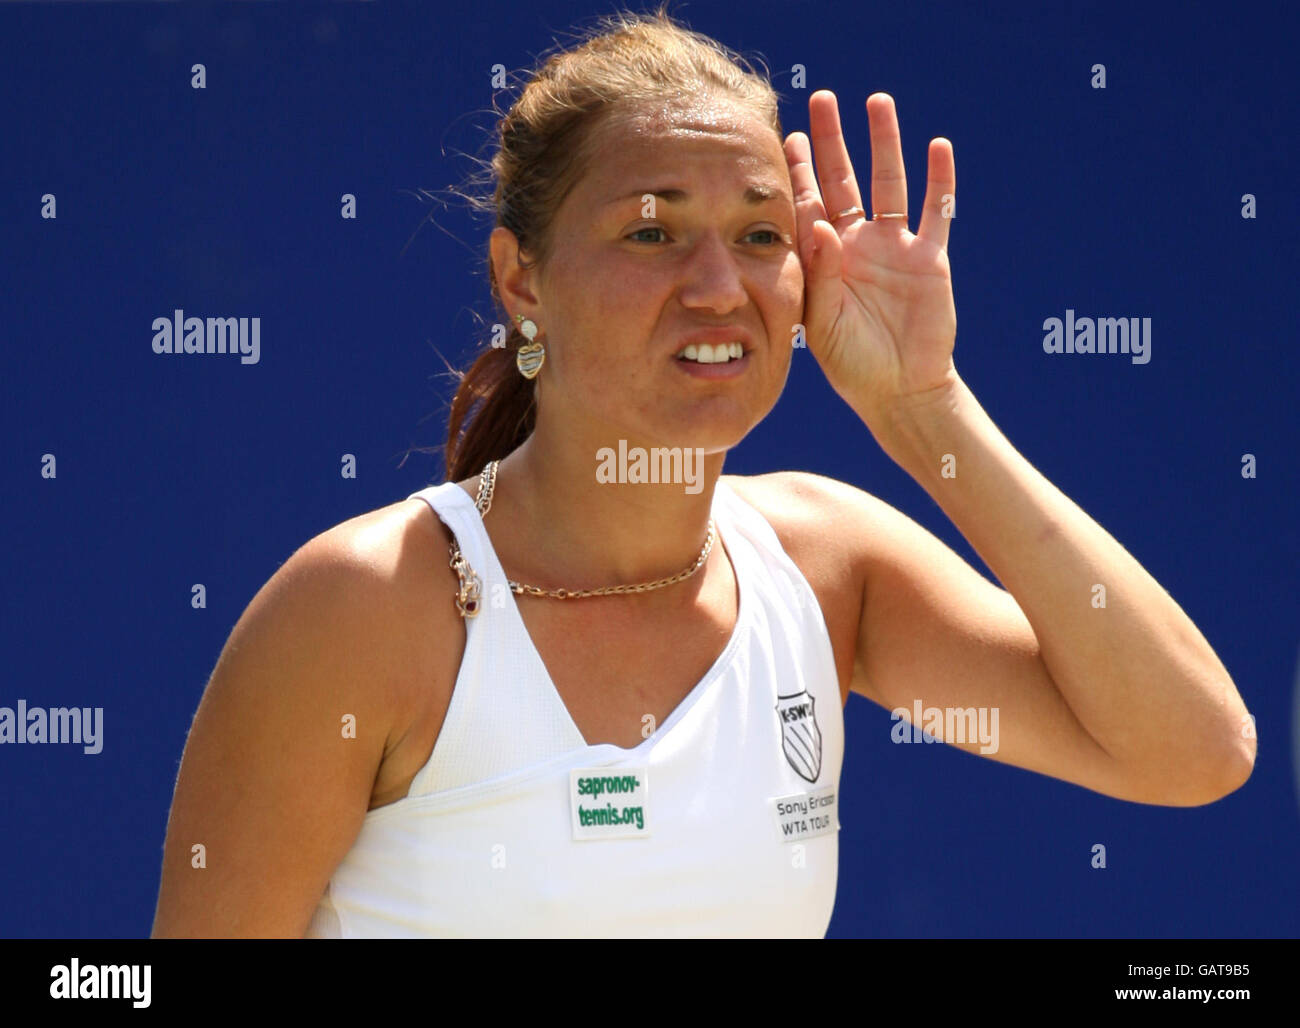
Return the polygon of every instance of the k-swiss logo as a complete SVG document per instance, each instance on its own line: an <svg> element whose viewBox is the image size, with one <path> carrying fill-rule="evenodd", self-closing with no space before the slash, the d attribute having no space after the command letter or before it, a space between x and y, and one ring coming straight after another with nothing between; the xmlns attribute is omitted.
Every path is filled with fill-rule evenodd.
<svg viewBox="0 0 1300 1028"><path fill-rule="evenodd" d="M822 755L822 736L815 715L815 699L805 691L790 696L778 697L776 708L781 722L783 750L791 766L801 777L810 782L815 782L820 774Z"/></svg>

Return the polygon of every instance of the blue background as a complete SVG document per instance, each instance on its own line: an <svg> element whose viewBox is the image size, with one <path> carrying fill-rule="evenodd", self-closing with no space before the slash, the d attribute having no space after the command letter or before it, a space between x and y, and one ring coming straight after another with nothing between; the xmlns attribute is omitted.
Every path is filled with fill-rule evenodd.
<svg viewBox="0 0 1300 1028"><path fill-rule="evenodd" d="M89 758L76 746L0 746L0 873L7 884L0 936L144 937L152 924L166 819L185 733L221 647L248 600L300 544L329 527L442 479L441 457L409 449L443 443L450 388L438 351L459 366L485 341L478 318L494 321L481 261L488 225L459 208L430 207L422 191L462 182L491 125L490 66L522 69L566 30L610 9L599 4L466 5L6 5L0 12L0 244L2 248L4 589L0 705L104 706L104 752ZM943 134L955 144L960 199L950 245L959 323L955 360L964 379L1019 452L1117 538L1169 590L1218 652L1259 723L1258 766L1246 787L1207 808L1133 805L939 745L890 745L888 713L856 696L848 704L840 883L830 936L1294 936L1300 933L1295 731L1297 681L1296 246L1294 31L1266 6L1096 5L1068 18L1033 5L704 2L675 7L679 19L771 65L786 131L807 130L807 94L823 86L838 93L860 181L870 178L863 98L884 89L897 99L911 194L922 197L927 140ZM787 389L773 412L727 459L728 474L805 469L857 484L899 507L988 573L933 500L884 454L827 383L810 352L796 349ZM150 323L174 310L262 317L262 359L156 357ZM1041 322L1071 307L1080 316L1150 316L1153 358L1044 355ZM340 194L357 195L359 219L339 218ZM359 478L340 478L340 454L357 454ZM207 89L189 88L192 63L207 64ZM190 608L193 582L208 585L207 609ZM58 220L38 215L45 192L57 194ZM41 479L43 453L58 456L58 479ZM1241 478L1241 454L1256 454L1258 478ZM807 89L791 89L792 64L807 66ZM1107 846L1108 868L1089 867L1094 843ZM1256 195L1258 218L1241 218L1242 194ZM1107 66L1107 88L1089 87L1096 62Z"/></svg>

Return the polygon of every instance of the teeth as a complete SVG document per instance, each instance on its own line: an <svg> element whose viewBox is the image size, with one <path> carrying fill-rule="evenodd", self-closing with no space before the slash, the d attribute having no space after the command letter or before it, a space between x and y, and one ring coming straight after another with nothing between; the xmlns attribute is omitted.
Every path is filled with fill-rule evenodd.
<svg viewBox="0 0 1300 1028"><path fill-rule="evenodd" d="M743 346L739 341L714 345L708 344L690 344L684 348L678 357L704 364L719 363L724 363L731 359L738 359L744 356Z"/></svg>

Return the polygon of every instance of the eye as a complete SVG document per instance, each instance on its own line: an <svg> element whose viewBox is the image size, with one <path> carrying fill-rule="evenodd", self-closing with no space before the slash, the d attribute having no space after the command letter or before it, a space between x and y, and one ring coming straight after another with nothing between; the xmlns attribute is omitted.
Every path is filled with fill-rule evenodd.
<svg viewBox="0 0 1300 1028"><path fill-rule="evenodd" d="M772 229L763 229L748 233L745 238L750 238L754 236L767 236L767 240L761 241L759 245L775 245L784 241L783 233ZM635 239L645 233L662 233L666 235L665 230L657 226L647 226L628 234L624 238ZM653 242L657 240L639 239L643 242Z"/></svg>
<svg viewBox="0 0 1300 1028"><path fill-rule="evenodd" d="M625 238L631 239L644 233L653 232L658 232L662 233L665 231L661 228L656 226L649 226L637 230L629 234ZM640 240L647 242L651 242L654 240Z"/></svg>

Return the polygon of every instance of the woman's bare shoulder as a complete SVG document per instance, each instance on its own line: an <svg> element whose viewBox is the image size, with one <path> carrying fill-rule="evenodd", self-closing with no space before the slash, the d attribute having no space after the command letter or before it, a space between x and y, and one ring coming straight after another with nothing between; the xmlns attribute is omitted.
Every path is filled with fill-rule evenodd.
<svg viewBox="0 0 1300 1028"><path fill-rule="evenodd" d="M401 501L351 518L317 537L312 543L328 550L376 587L358 591L355 605L357 618L365 627L364 646L374 654L372 667L382 680L370 684L387 697L389 736L384 756L375 778L370 810L404 797L415 774L427 760L446 713L465 646L465 630L454 603L459 581L449 564L450 531L428 504L419 498Z"/></svg>
<svg viewBox="0 0 1300 1028"><path fill-rule="evenodd" d="M757 510L770 525L788 554L810 578L843 582L844 572L850 570L856 575L861 574L873 505L882 502L846 483L808 472L782 471L752 476L720 476L739 497Z"/></svg>
<svg viewBox="0 0 1300 1028"><path fill-rule="evenodd" d="M795 544L829 543L834 529L860 525L882 501L847 483L818 474L800 471L780 471L750 476L723 475L720 480L730 486L734 492L761 512L784 542L787 534Z"/></svg>
<svg viewBox="0 0 1300 1028"><path fill-rule="evenodd" d="M444 522L426 502L414 497L360 514L336 525L314 538L308 545L329 553L383 587L391 616L378 621L389 626L399 639L412 637L411 618L419 618L423 629L430 619L444 630L453 627L457 619L453 599L459 581L449 565L449 547L453 536Z"/></svg>
<svg viewBox="0 0 1300 1028"><path fill-rule="evenodd" d="M418 687L418 682L410 682L412 663L430 634L444 646L458 619L453 602L458 580L449 563L450 531L428 504L416 497L366 511L323 530L301 546L281 569L280 576L295 566L300 570L289 579L313 586L322 616L336 620L340 632L347 631L350 646L366 651L387 685Z"/></svg>

